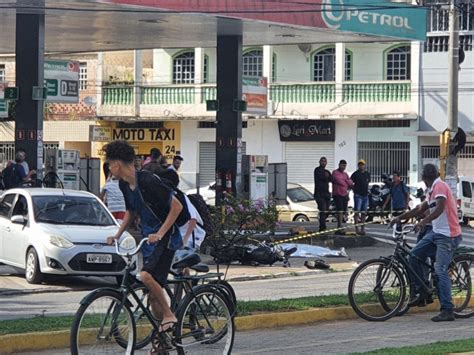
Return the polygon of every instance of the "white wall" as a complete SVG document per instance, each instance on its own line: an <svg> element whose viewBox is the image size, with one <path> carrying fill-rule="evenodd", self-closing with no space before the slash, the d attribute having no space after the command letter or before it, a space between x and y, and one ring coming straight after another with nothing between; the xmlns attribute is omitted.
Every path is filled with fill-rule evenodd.
<svg viewBox="0 0 474 355"><path fill-rule="evenodd" d="M448 56L447 52L437 53L423 53L422 60L422 75L423 93L422 93L420 130L426 131L430 131L434 130L440 132L444 131L447 127L447 102L448 98L447 94L448 82ZM472 90L474 86L474 53L471 51L465 51L466 57L459 73L459 126L467 132L474 132L474 96Z"/></svg>
<svg viewBox="0 0 474 355"><path fill-rule="evenodd" d="M335 143L334 166L336 169L340 160L347 160L347 172L350 173L354 172L356 170L357 162L357 121L353 120L348 120L344 121L336 121L336 131Z"/></svg>

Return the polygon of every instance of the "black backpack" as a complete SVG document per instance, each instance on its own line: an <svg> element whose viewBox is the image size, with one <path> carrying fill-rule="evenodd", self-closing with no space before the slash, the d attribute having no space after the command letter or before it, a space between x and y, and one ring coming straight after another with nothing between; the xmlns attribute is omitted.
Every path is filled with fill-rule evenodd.
<svg viewBox="0 0 474 355"><path fill-rule="evenodd" d="M215 227L212 216L209 209L202 196L198 194L189 194L187 196L201 217L202 221L203 221L203 225L198 225L206 231L206 236L209 236L215 234Z"/></svg>
<svg viewBox="0 0 474 355"><path fill-rule="evenodd" d="M13 163L8 166L2 171L2 176L3 186L5 190L6 190L20 186L21 180L17 172L16 165L17 164Z"/></svg>

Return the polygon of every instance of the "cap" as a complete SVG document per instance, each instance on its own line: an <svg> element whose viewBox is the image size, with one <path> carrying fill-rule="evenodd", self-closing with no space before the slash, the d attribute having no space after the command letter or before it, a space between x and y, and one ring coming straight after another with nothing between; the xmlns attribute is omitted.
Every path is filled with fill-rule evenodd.
<svg viewBox="0 0 474 355"><path fill-rule="evenodd" d="M358 162L358 166L360 164L366 165L366 161L362 159L361 158Z"/></svg>

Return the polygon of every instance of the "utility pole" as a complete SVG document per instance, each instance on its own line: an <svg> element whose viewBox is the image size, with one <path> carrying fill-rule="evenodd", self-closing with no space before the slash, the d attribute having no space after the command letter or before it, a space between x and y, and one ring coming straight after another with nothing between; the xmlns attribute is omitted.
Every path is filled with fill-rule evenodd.
<svg viewBox="0 0 474 355"><path fill-rule="evenodd" d="M458 129L458 94L459 60L459 14L456 5L456 0L451 0L449 7L449 42L448 55L449 69L448 98L447 113L448 117L447 128L441 135L440 153L441 168L440 172L442 177L450 186L454 194L457 190L457 181L458 177L457 170L457 160L456 155L452 154L454 146L451 142Z"/></svg>

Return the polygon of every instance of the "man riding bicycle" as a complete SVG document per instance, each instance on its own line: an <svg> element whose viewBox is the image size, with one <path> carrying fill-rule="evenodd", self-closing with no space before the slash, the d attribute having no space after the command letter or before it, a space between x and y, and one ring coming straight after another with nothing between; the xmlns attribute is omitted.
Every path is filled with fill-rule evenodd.
<svg viewBox="0 0 474 355"><path fill-rule="evenodd" d="M105 153L111 173L116 177L120 179L119 186L124 196L126 208L125 216L122 224L116 235L108 238L108 243L113 244L128 227L136 215L140 217L143 237L149 237L148 243L143 249L144 264L140 275L142 281L150 291L150 301L154 313L163 315L160 331L164 332L172 330L177 320L167 302L163 288L166 284L175 251L182 247L182 239L178 227L186 223L189 218L189 214L175 195L175 193L158 178L148 171L137 171L134 165L135 155L133 147L125 141L113 141L105 147Z"/></svg>
<svg viewBox="0 0 474 355"><path fill-rule="evenodd" d="M432 224L432 228L416 245L411 251L410 264L419 277L423 280L423 265L422 261L429 257L435 259L435 270L438 281L438 292L441 305L441 313L431 319L435 322L454 320L453 306L451 292L451 282L448 272L449 266L453 259L454 250L458 247L462 239L461 235L462 231L458 221L456 203L448 185L440 179L436 166L432 164L427 164L423 167L422 178L428 188L427 199L418 207L395 218L391 221L390 226L400 224L402 220L422 215L423 217L416 226L416 231L422 231L427 225ZM415 290L415 297L409 302L410 307L416 305L421 306L431 302L431 296L426 293L418 279L414 276ZM429 209L429 214L424 215Z"/></svg>

